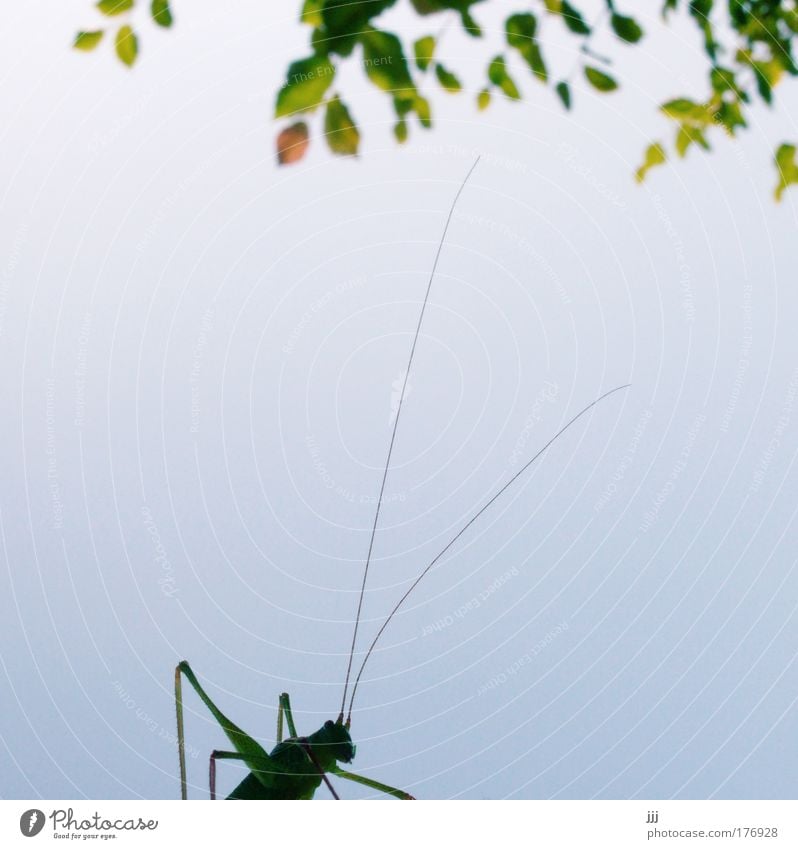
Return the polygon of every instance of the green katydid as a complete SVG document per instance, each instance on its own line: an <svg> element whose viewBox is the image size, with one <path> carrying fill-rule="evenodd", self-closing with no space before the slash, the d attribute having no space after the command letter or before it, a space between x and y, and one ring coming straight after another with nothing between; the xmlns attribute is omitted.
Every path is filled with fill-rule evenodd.
<svg viewBox="0 0 798 849"><path fill-rule="evenodd" d="M210 755L209 778L211 799L216 799L216 765L219 760L241 760L250 771L227 798L232 799L311 799L323 782L335 799L340 799L330 780L330 776L349 780L400 799L409 800L415 798L408 793L375 780L341 769L340 763L349 764L356 754L350 733L353 702L365 667L378 641L399 609L421 580L480 517L568 428L600 402L629 385L619 386L607 392L586 406L569 421L478 510L423 570L401 597L380 627L368 648L353 683L348 705L347 701L368 574L399 422L415 352L438 263L456 204L478 162L478 157L463 180L451 205L437 250L419 315L395 415L374 516L358 601L340 711L335 721L330 720L312 734L300 737L295 726L288 693L280 694L278 708L276 745L269 753L253 738L228 719L209 697L186 660L179 663L175 671L175 693L177 717L177 730L182 800L187 798L187 786L182 688L182 678L186 679L219 724L235 751L214 750ZM284 724L290 736L283 739Z"/></svg>

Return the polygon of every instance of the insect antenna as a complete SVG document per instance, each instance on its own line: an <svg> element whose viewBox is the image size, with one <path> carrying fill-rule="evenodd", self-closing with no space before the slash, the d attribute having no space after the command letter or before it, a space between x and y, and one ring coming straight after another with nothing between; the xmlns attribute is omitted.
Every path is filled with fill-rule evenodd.
<svg viewBox="0 0 798 849"><path fill-rule="evenodd" d="M431 561L418 576L396 604L379 629L368 649L355 679L349 704L346 723L350 725L353 702L365 667L378 641L397 612L420 582L442 557L460 538L527 469L562 435L583 416L602 401L620 390L628 388L631 384L625 384L610 390L594 400L573 417L517 472L473 515Z"/></svg>
<svg viewBox="0 0 798 849"><path fill-rule="evenodd" d="M389 469L410 372L433 282L449 226L458 200L467 182L479 162L478 155L461 183L452 203L442 232L419 315L409 355L394 421L371 530L366 562L364 568L348 662L339 720L342 722L352 669L367 580Z"/></svg>

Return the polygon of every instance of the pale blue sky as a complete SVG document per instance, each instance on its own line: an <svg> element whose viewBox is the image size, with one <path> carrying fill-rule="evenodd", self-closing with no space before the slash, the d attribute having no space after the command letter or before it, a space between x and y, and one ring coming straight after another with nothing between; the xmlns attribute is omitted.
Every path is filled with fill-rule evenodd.
<svg viewBox="0 0 798 849"><path fill-rule="evenodd" d="M0 34L3 159L0 165L0 379L3 384L0 591L4 767L0 795L15 798L176 797L179 792L171 686L174 664L185 656L234 721L269 743L280 690L291 692L300 729L309 733L337 712L357 589L395 396L435 248L453 194L478 151L484 157L460 201L440 263L399 433L362 632L370 636L408 583L488 495L582 406L615 384L633 383L578 424L430 575L389 630L364 679L353 721L358 770L427 798L795 797L796 610L795 540L798 361L795 333L795 194L771 203L773 143L795 137L796 92L789 87L774 114L757 107L743 140L657 172L642 189L631 178L645 144L669 130L655 103L699 85L699 41L691 26L650 24L644 48L614 48L625 89L607 99L576 91L577 110L565 116L549 92L525 79L526 103L496 105L479 117L469 101L434 94L437 129L394 147L388 105L348 67L344 84L365 135L359 161L332 159L317 140L303 165L278 171L273 160L272 97L288 61L304 53L307 35L291 17L276 19L262 3L175 2L177 29L168 35L143 26L141 65L127 73L104 47L88 57L67 49L74 29L95 21L88 2L16 4ZM192 794L204 795L208 753L225 738L194 701L187 722ZM484 69L452 26L442 43L443 56L475 90ZM409 17L400 8L385 21L400 27Z"/></svg>

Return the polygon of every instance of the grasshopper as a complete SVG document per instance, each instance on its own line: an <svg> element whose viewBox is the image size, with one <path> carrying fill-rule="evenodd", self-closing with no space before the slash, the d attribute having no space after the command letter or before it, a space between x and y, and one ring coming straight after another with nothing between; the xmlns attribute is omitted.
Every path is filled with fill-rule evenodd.
<svg viewBox="0 0 798 849"><path fill-rule="evenodd" d="M330 780L330 776L352 781L402 800L415 799L409 793L367 777L344 770L339 764L349 764L354 758L356 749L350 734L352 706L365 667L377 643L396 613L417 585L441 558L500 496L572 425L600 402L629 385L618 386L588 404L568 422L479 509L422 571L398 601L373 638L355 677L347 707L347 702L368 574L399 422L415 352L438 263L456 204L478 162L478 157L463 180L451 205L437 250L419 315L395 416L376 506L358 601L340 711L335 721L329 720L318 730L306 736L300 736L295 726L288 693L279 696L276 746L269 753L253 738L232 722L213 702L186 661L181 661L175 671L175 693L181 790L182 799L187 799L187 788L182 688L182 679L187 680L221 727L235 751L215 750L210 754L209 771L210 798L216 799L216 770L219 759L243 761L250 771L227 798L234 799L311 799L323 782L336 800L340 798ZM284 739L284 724L290 735Z"/></svg>

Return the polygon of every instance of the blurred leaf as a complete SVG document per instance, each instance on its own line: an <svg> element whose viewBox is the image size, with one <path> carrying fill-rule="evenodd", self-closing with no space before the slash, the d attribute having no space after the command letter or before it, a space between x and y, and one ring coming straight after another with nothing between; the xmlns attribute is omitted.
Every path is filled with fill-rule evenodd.
<svg viewBox="0 0 798 849"><path fill-rule="evenodd" d="M370 22L386 9L394 5L397 0L369 0L365 3L360 0L328 0L322 4L321 16L325 34L324 51L336 52L342 55L349 55L365 30L371 29Z"/></svg>
<svg viewBox="0 0 798 849"><path fill-rule="evenodd" d="M326 56L315 55L295 62L289 67L285 83L278 93L275 108L275 117L282 117L297 112L315 110L322 101L335 76L335 68Z"/></svg>
<svg viewBox="0 0 798 849"><path fill-rule="evenodd" d="M427 70L432 60L435 51L436 41L433 36L429 35L418 39L414 43L414 56L417 67L423 72Z"/></svg>
<svg viewBox="0 0 798 849"><path fill-rule="evenodd" d="M693 126L682 125L677 134L675 145L677 152L680 157L684 157L691 144L696 144L706 150L711 149L702 130Z"/></svg>
<svg viewBox="0 0 798 849"><path fill-rule="evenodd" d="M560 5L560 13L568 29L577 34L587 35L591 32L590 28L586 23L581 13L567 2L564 0Z"/></svg>
<svg viewBox="0 0 798 849"><path fill-rule="evenodd" d="M173 18L168 0L152 0L151 5L151 15L155 23L161 27L168 28L172 26L173 22Z"/></svg>
<svg viewBox="0 0 798 849"><path fill-rule="evenodd" d="M477 104L479 111L483 111L489 107L491 99L491 95L490 90L486 88L480 91L477 97Z"/></svg>
<svg viewBox="0 0 798 849"><path fill-rule="evenodd" d="M704 105L696 103L686 98L677 98L661 105L660 110L669 117L675 120L683 121L688 119L695 123L701 124L705 125L711 123L712 118Z"/></svg>
<svg viewBox="0 0 798 849"><path fill-rule="evenodd" d="M494 58L491 62L488 69L488 76L490 81L501 89L507 97L517 100L521 97L519 90L506 70L506 62L503 56L499 55Z"/></svg>
<svg viewBox="0 0 798 849"><path fill-rule="evenodd" d="M507 43L519 52L537 78L544 82L548 80L548 73L538 44L535 38L537 27L537 19L530 13L511 15L505 22L505 31Z"/></svg>
<svg viewBox="0 0 798 849"><path fill-rule="evenodd" d="M462 25L467 34L474 38L481 38L483 34L481 27L469 12L468 8L463 8L460 13Z"/></svg>
<svg viewBox="0 0 798 849"><path fill-rule="evenodd" d="M610 92L616 90L618 86L617 82L610 76L599 70L593 67L587 66L584 69L585 77L591 85L599 91L604 92Z"/></svg>
<svg viewBox="0 0 798 849"><path fill-rule="evenodd" d="M640 184L645 178L650 169L666 162L667 158L666 154L662 146L658 143L654 143L649 146L645 152L643 164L639 167L636 173L636 179Z"/></svg>
<svg viewBox="0 0 798 849"><path fill-rule="evenodd" d="M429 101L420 95L416 95L413 99L413 108L422 126L427 129L432 128L432 119Z"/></svg>
<svg viewBox="0 0 798 849"><path fill-rule="evenodd" d="M101 40L104 34L104 30L98 30L96 31L81 31L76 34L73 44L73 48L83 51L91 51L95 49Z"/></svg>
<svg viewBox="0 0 798 849"><path fill-rule="evenodd" d="M333 152L339 155L356 155L358 151L360 136L359 132L351 117L347 107L343 104L338 95L328 100L324 123L324 129L328 145Z"/></svg>
<svg viewBox="0 0 798 849"><path fill-rule="evenodd" d="M435 72L438 80L441 85L447 92L454 93L460 92L462 90L462 86L458 78L452 73L447 70L438 62L435 67Z"/></svg>
<svg viewBox="0 0 798 849"><path fill-rule="evenodd" d="M744 101L748 100L747 94L737 83L735 73L730 69L718 66L711 69L710 78L711 86L716 93L723 94L730 91L737 98Z"/></svg>
<svg viewBox="0 0 798 849"><path fill-rule="evenodd" d="M735 102L722 101L715 114L715 119L728 131L729 135L734 136L738 127L746 127L747 125L741 109L739 103Z"/></svg>
<svg viewBox="0 0 798 849"><path fill-rule="evenodd" d="M369 29L361 35L360 40L363 46L365 71L372 83L382 90L395 93L401 96L412 96L416 89L410 74L401 43L394 34L373 29Z"/></svg>
<svg viewBox="0 0 798 849"><path fill-rule="evenodd" d="M134 4L134 0L99 0L96 5L100 12L107 16L113 16L127 11L132 8Z"/></svg>
<svg viewBox="0 0 798 849"><path fill-rule="evenodd" d="M308 127L305 122L297 122L285 128L278 134L276 142L278 164L292 164L301 160L307 151L309 144L309 136Z"/></svg>
<svg viewBox="0 0 798 849"><path fill-rule="evenodd" d="M774 191L774 194L777 201L781 200L784 190L791 185L798 183L798 164L796 164L796 146L791 144L782 144L778 149L775 157L775 161L779 177L779 181Z"/></svg>
<svg viewBox="0 0 798 849"><path fill-rule="evenodd" d="M138 42L136 34L129 25L123 25L117 32L115 40L115 48L117 56L126 66L131 67L136 60L138 53Z"/></svg>
<svg viewBox="0 0 798 849"><path fill-rule="evenodd" d="M556 85L555 90L566 110L570 110L571 106L571 95L570 88L567 82L561 81Z"/></svg>
<svg viewBox="0 0 798 849"><path fill-rule="evenodd" d="M394 124L394 135L398 143L403 144L407 141L408 135L408 127L406 119L402 118Z"/></svg>
<svg viewBox="0 0 798 849"><path fill-rule="evenodd" d="M318 27L323 24L322 11L324 4L324 0L304 0L300 15L300 21L305 24L311 26Z"/></svg>
<svg viewBox="0 0 798 849"><path fill-rule="evenodd" d="M615 34L624 41L635 44L641 40L644 34L642 29L637 22L633 18L616 13L613 13L610 20L611 26Z"/></svg>

